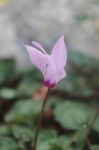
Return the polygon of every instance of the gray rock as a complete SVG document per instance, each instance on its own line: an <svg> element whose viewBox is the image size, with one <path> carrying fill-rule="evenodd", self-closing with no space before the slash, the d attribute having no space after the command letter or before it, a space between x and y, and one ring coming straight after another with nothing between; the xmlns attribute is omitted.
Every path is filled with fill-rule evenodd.
<svg viewBox="0 0 99 150"><path fill-rule="evenodd" d="M29 43L33 40L39 41L40 42L44 45L46 49L51 49L55 41L63 34L65 35L66 42L69 50L71 49L83 52L86 54L99 58L99 49L98 51L99 43L99 5L98 0L92 1L94 0L74 0L76 1L70 0L53 0L41 0L19 0L21 1L14 0L10 0L9 4L7 6L4 11L4 13L6 13L8 19L7 20L10 24L10 29L14 31L10 31L13 35L12 42L14 47L17 47L21 50L15 50L16 52L15 56L16 55L20 55L20 57L17 57L18 61L18 63L21 57L22 64L26 65L27 61L29 62L27 54L25 50L21 46L22 43ZM11 49L15 49L17 48L13 48Z"/></svg>
<svg viewBox="0 0 99 150"><path fill-rule="evenodd" d="M16 30L15 26L7 13L7 12L2 9L0 11L0 58L5 58L14 57L16 61L16 64L18 68L23 68L23 66L26 66L29 61L27 57L27 53L26 52L23 48L22 43L19 43L18 36L17 38Z"/></svg>

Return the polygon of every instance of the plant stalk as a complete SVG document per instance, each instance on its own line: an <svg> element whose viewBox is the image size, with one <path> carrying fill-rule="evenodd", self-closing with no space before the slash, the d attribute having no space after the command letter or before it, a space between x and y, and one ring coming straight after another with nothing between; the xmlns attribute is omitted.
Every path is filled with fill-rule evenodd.
<svg viewBox="0 0 99 150"><path fill-rule="evenodd" d="M88 137L88 136L90 133L90 132L94 125L99 115L99 108L97 108L94 115L91 119L92 120L88 122L91 122L87 125L86 132L86 138L85 139L87 143L90 150L92 150L90 141Z"/></svg>
<svg viewBox="0 0 99 150"><path fill-rule="evenodd" d="M99 108L97 108L94 115L91 120L89 124L88 125L87 132L87 136L95 123L99 115Z"/></svg>
<svg viewBox="0 0 99 150"><path fill-rule="evenodd" d="M32 150L36 150L37 144L39 133L41 126L41 124L44 112L47 100L50 92L50 88L48 88L44 99L43 102L41 110L39 116L36 130L34 138L34 142L32 146Z"/></svg>

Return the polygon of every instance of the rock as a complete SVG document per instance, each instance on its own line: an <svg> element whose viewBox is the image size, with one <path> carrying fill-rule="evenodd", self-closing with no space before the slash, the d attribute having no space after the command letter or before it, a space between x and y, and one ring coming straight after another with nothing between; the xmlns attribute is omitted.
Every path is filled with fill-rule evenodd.
<svg viewBox="0 0 99 150"><path fill-rule="evenodd" d="M26 50L21 47L22 43L29 43L33 40L39 41L40 42L44 45L46 49L51 49L55 41L63 34L65 35L65 39L67 44L68 50L72 49L78 51L80 51L86 54L99 58L98 48L99 46L99 5L98 0L92 1L94 0L88 1L90 0L77 0L73 1L73 0L69 1L63 0L49 0L51 1L45 0L42 1L38 0L21 0L20 2L16 0L10 0L3 13L7 14L6 15L7 20L2 22L2 26L4 23L5 25L6 30L8 30L9 27L10 37L6 35L9 31L6 31L5 38L3 38L1 43L3 44L1 45L7 45L5 42L10 43L9 40L13 42L11 43L13 44L7 44L12 47L11 54L15 52L15 54L18 64L22 64L22 66L24 66L29 62L28 57ZM7 54L8 48L6 48L6 54ZM5 52L0 53L0 55ZM3 48L3 52L4 50L5 48ZM20 61L21 58L21 63Z"/></svg>
<svg viewBox="0 0 99 150"><path fill-rule="evenodd" d="M15 26L9 17L9 15L6 11L2 10L0 10L0 36L1 34L0 39L0 58L7 58L14 57L16 60L16 64L18 68L23 68L23 66L27 65L27 60L28 62L27 56L25 50L24 51L22 45L21 41L19 44L18 38L16 34L16 30Z"/></svg>

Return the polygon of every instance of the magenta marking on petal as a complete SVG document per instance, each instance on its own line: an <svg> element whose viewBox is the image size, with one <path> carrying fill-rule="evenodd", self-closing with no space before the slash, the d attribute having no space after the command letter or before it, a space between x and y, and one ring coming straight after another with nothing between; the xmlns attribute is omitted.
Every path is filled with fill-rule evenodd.
<svg viewBox="0 0 99 150"><path fill-rule="evenodd" d="M44 85L50 87L50 81L46 80L45 82L44 80Z"/></svg>
<svg viewBox="0 0 99 150"><path fill-rule="evenodd" d="M54 83L50 85L50 89L51 88L55 87L55 83Z"/></svg>
<svg viewBox="0 0 99 150"><path fill-rule="evenodd" d="M50 84L50 81L46 80L45 82L44 80L44 85L50 88L53 88L55 85L55 83Z"/></svg>

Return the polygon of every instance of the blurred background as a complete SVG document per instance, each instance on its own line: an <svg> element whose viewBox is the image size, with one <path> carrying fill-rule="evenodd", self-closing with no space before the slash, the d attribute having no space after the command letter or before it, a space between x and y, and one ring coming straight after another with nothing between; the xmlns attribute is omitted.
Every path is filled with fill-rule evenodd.
<svg viewBox="0 0 99 150"><path fill-rule="evenodd" d="M65 40L67 44L68 50L69 52L72 48L74 52L75 51L76 51L84 53L93 57L99 58L99 4L98 0L60 0L56 1L50 0L51 1L45 0L41 0L43 1L37 0L20 0L20 2L16 0L0 0L0 54L0 58L14 56L16 60L18 67L22 68L27 66L30 62L28 58L26 50L22 47L23 42L24 43L28 43L30 44L32 40L38 41L42 43L44 45L45 49L50 50L57 39L63 34L65 35Z"/></svg>
<svg viewBox="0 0 99 150"><path fill-rule="evenodd" d="M32 150L31 146L34 138L38 118L42 103L46 93L46 87L42 85L43 80L43 76L31 63L26 50L22 45L23 43L27 44L31 44L32 41L37 41L41 43L48 52L50 52L54 44L61 35L65 35L65 40L68 52L68 59L66 69L67 74L66 78L62 81L51 91L41 124L41 129L37 147L37 150L99 150L99 0L19 0L0 0L0 150Z"/></svg>

